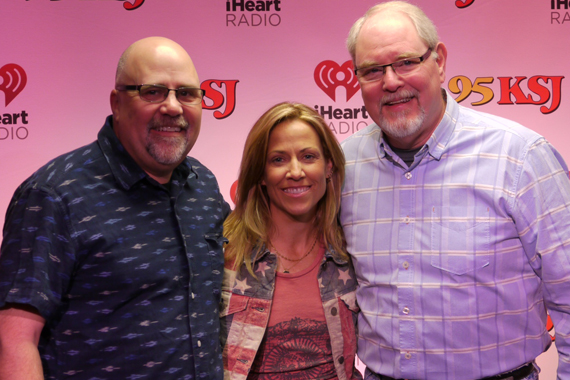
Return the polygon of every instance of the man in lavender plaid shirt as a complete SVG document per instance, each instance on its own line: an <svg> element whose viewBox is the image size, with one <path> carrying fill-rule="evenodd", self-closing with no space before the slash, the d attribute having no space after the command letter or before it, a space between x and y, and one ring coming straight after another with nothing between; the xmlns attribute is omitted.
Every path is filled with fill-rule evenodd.
<svg viewBox="0 0 570 380"><path fill-rule="evenodd" d="M551 338L546 328L547 310L554 322L559 356L558 379L570 379L570 185L567 166L558 152L540 135L514 122L459 106L440 86L444 83L447 48L439 40L435 27L420 9L407 3L395 1L372 7L352 28L347 42L359 81L365 106L375 123L342 142L347 164L341 212L341 220L358 279L357 299L360 306L358 356L367 366L366 379L446 379L450 380L493 379L537 379L539 372L533 360L551 345Z"/></svg>

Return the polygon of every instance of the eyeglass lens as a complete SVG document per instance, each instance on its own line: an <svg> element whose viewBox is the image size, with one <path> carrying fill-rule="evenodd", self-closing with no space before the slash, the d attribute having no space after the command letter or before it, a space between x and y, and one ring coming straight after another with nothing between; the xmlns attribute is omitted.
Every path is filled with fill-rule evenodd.
<svg viewBox="0 0 570 380"><path fill-rule="evenodd" d="M143 100L150 102L160 102L164 101L167 97L170 91L167 87L162 86L150 85L143 85L140 89L140 95ZM197 104L201 102L202 98L202 91L196 88L182 87L175 90L177 99L182 103L187 104Z"/></svg>

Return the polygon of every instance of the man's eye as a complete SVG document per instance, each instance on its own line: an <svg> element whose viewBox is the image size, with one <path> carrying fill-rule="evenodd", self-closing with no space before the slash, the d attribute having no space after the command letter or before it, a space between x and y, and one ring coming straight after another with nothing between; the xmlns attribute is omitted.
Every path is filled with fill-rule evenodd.
<svg viewBox="0 0 570 380"><path fill-rule="evenodd" d="M420 64L421 61L417 59L405 59L407 60L403 60L396 63L393 65L397 65L399 67L412 67L417 65Z"/></svg>
<svg viewBox="0 0 570 380"><path fill-rule="evenodd" d="M369 75L378 73L383 71L384 70L380 67L372 67L365 70L364 71L364 75Z"/></svg>
<svg viewBox="0 0 570 380"><path fill-rule="evenodd" d="M143 93L144 95L148 95L152 96L157 95L161 93L160 89L156 88L146 88L148 89L143 89Z"/></svg>

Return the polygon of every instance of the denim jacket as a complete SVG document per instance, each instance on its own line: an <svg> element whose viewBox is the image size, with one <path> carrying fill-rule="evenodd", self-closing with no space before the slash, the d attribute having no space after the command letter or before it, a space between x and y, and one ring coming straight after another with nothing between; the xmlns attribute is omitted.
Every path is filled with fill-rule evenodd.
<svg viewBox="0 0 570 380"><path fill-rule="evenodd" d="M253 266L257 279L248 272L245 265L241 266L239 272L233 270L233 262L226 262L222 287L222 304L220 308L221 326L221 338L223 350L224 380L246 380L268 326L275 284L277 256L264 248L258 256L253 258ZM330 338L335 368L339 380L361 379L360 373L355 369L356 340L356 315L359 310L356 301L357 282L352 263L343 259L330 248L326 251L318 273L318 280L324 312Z"/></svg>

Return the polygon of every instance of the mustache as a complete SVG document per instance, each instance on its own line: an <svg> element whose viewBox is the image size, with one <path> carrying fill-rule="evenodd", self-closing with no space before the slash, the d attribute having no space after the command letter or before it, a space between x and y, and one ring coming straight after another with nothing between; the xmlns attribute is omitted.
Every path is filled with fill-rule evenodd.
<svg viewBox="0 0 570 380"><path fill-rule="evenodd" d="M417 91L409 90L402 90L396 93L384 95L380 100L380 106L402 99L415 97L419 95Z"/></svg>
<svg viewBox="0 0 570 380"><path fill-rule="evenodd" d="M168 128L179 128L185 130L189 128L189 124L182 115L175 117L165 116L158 119L152 119L149 124L149 128L152 129L167 127Z"/></svg>

